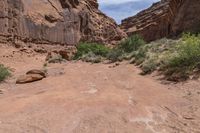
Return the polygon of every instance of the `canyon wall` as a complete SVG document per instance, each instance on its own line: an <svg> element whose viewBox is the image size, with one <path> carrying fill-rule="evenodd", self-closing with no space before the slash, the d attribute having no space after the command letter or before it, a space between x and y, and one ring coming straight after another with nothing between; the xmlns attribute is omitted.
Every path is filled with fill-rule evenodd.
<svg viewBox="0 0 200 133"><path fill-rule="evenodd" d="M15 42L19 40L24 42L43 43L53 44L76 45L80 41L92 41L104 43L113 43L122 39L126 35L118 26L113 19L108 17L98 10L98 5L97 0L0 0L0 42L5 42L10 41Z"/></svg>
<svg viewBox="0 0 200 133"><path fill-rule="evenodd" d="M132 17L127 18L122 21L121 28L130 36L134 34L140 34L147 41L151 41L165 37L176 36L183 32L195 32L200 31L200 16L199 18L200 10L200 1L198 0L162 0L159 2L155 3L149 8L143 11Z"/></svg>

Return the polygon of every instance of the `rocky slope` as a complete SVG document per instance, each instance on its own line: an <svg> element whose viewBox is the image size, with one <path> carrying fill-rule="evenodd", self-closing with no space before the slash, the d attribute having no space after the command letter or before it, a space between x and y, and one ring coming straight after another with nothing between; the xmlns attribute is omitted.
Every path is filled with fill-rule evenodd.
<svg viewBox="0 0 200 133"><path fill-rule="evenodd" d="M150 41L158 39L164 37L177 35L184 31L195 31L199 30L200 24L200 18L197 16L200 12L200 1L198 0L161 0L160 2L156 3L155 3L149 8L137 14L136 16L130 17L122 21L121 27L129 36L137 33L138 34L142 35L146 41Z"/></svg>
<svg viewBox="0 0 200 133"><path fill-rule="evenodd" d="M20 41L38 43L43 43L73 45L80 41L91 41L107 43L113 43L114 41L122 39L125 35L119 28L112 18L108 17L98 10L98 5L97 0L0 0L0 42L5 42L9 41L16 42Z"/></svg>

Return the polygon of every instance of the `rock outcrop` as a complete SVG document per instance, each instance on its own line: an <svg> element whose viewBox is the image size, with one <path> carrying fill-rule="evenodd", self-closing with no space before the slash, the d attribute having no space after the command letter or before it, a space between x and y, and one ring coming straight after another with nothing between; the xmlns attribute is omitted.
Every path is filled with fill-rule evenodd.
<svg viewBox="0 0 200 133"><path fill-rule="evenodd" d="M200 30L200 17L198 16L200 13L200 1L198 0L162 0L159 2L155 3L149 8L143 11L132 17L127 18L122 21L121 28L130 36L134 34L141 34L146 41L151 41L165 37L174 36L178 35L184 31L195 32Z"/></svg>
<svg viewBox="0 0 200 133"><path fill-rule="evenodd" d="M81 41L92 41L104 43L112 43L118 40L120 40L126 35L120 29L117 25L114 20L108 17L98 10L98 5L97 0L0 0L0 42L4 42L11 41L16 42L20 40L21 41L25 42L42 43L57 44L74 45Z"/></svg>
<svg viewBox="0 0 200 133"><path fill-rule="evenodd" d="M67 61L65 60L69 61L73 60L74 55L77 53L77 48L74 46L69 46L65 48L62 47L58 49L54 48L54 50L49 52L48 52L47 56L45 60L49 63L61 63L63 61Z"/></svg>

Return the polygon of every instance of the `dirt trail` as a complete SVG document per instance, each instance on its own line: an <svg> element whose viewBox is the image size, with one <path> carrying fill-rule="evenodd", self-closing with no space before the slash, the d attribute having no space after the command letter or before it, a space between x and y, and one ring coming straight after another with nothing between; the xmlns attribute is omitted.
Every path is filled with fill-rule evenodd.
<svg viewBox="0 0 200 133"><path fill-rule="evenodd" d="M192 81L184 84L170 85L164 85L150 76L139 76L140 70L132 65L125 63L111 69L112 64L92 64L80 62L69 62L61 64L50 65L47 67L49 76L41 81L22 85L16 85L15 82L16 77L33 68L41 68L43 64L44 55L37 55L27 56L27 54L13 57L3 57L4 53L0 51L1 61L15 70L13 77L5 82L0 84L0 89L4 93L0 95L0 133L200 133L200 84L196 81ZM10 53L13 49L7 51Z"/></svg>

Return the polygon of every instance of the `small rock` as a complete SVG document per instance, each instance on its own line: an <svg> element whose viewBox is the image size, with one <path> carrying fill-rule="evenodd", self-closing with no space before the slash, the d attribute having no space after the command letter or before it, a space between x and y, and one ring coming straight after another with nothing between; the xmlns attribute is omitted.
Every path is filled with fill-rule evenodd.
<svg viewBox="0 0 200 133"><path fill-rule="evenodd" d="M20 48L22 46L18 43L16 43L14 44L15 48Z"/></svg>
<svg viewBox="0 0 200 133"><path fill-rule="evenodd" d="M47 50L40 48L35 48L34 50L35 52L43 54L43 53L47 53Z"/></svg>
<svg viewBox="0 0 200 133"><path fill-rule="evenodd" d="M73 59L74 56L77 51L76 47L72 46L71 47L67 47L66 49L58 51L58 52L62 57L63 58L69 61Z"/></svg>
<svg viewBox="0 0 200 133"><path fill-rule="evenodd" d="M46 58L46 61L56 61L55 63L60 63L60 59L68 60L68 61L72 60L74 56L77 51L77 48L74 46L68 46L67 48L63 49L59 49L49 52ZM55 62L51 62L53 63Z"/></svg>
<svg viewBox="0 0 200 133"><path fill-rule="evenodd" d="M71 56L69 52L64 50L60 50L59 53L62 57L63 59L70 60Z"/></svg>
<svg viewBox="0 0 200 133"><path fill-rule="evenodd" d="M120 65L120 63L116 62L118 63L113 64L115 65L109 66L109 68L114 68Z"/></svg>
<svg viewBox="0 0 200 133"><path fill-rule="evenodd" d="M51 15L45 15L45 18L48 22L53 23L59 20L59 19Z"/></svg>
<svg viewBox="0 0 200 133"><path fill-rule="evenodd" d="M115 62L115 66L119 66L121 64L117 62L116 64Z"/></svg>

